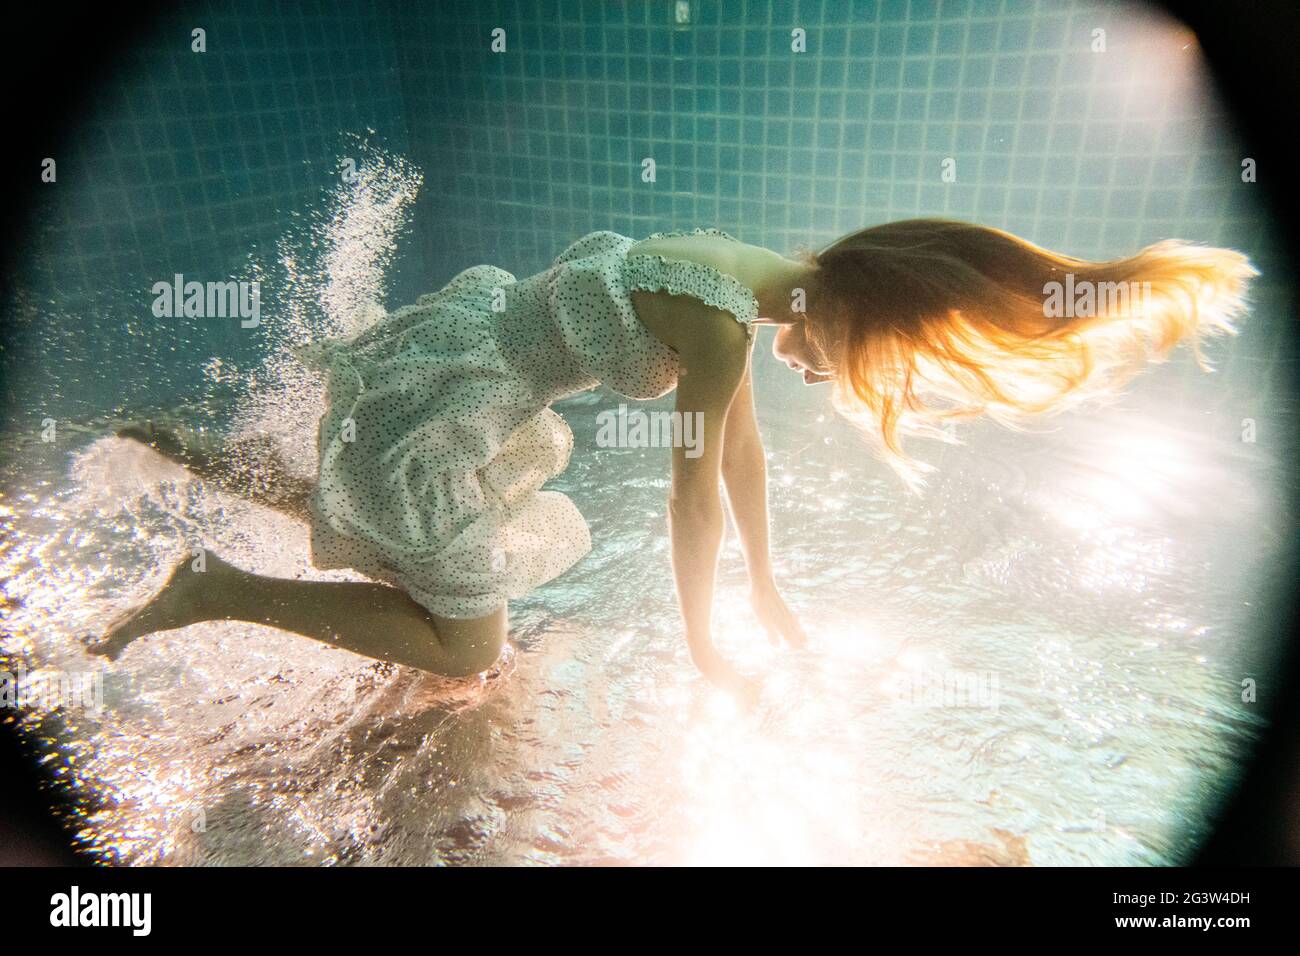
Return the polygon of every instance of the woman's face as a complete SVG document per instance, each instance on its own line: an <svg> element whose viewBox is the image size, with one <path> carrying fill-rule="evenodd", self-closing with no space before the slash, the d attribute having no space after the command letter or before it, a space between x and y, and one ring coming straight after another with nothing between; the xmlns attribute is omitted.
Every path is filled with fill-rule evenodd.
<svg viewBox="0 0 1300 956"><path fill-rule="evenodd" d="M812 385L833 381L833 375L829 374L830 370L822 364L808 340L806 335L807 323L806 317L802 317L792 323L779 325L773 343L773 354L776 359L785 363L793 370L802 374L805 385Z"/></svg>

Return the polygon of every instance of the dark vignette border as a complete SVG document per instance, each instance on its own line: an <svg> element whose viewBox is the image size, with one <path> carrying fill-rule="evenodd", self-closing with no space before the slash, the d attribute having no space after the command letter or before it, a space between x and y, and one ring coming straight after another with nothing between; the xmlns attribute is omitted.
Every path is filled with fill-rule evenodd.
<svg viewBox="0 0 1300 956"><path fill-rule="evenodd" d="M0 89L5 90L6 136L0 155L12 199L3 206L5 249L0 256L0 276L10 279L24 252L22 237L33 229L37 171L41 157L60 154L63 141L78 127L86 92L113 75L120 50L129 49L138 31L146 30L161 10L177 6L149 0L120 6L81 2L23 5L15 9L29 18L21 25L11 20L0 44ZM1193 28L1233 117L1237 134L1258 161L1260 181L1291 262L1297 260L1299 225L1296 214L1296 181L1289 168L1295 98L1300 92L1300 7L1292 0L1252 0L1248 3L1225 3L1221 0L1165 0L1158 4ZM1261 689L1274 701L1271 730L1258 744L1246 776L1195 862L1204 865L1300 865L1300 653L1291 639L1275 687ZM73 849L60 819L65 815L58 789L25 753L7 725L0 737L0 865L26 861L50 865L86 863L89 859ZM1259 617L1259 627L1273 627L1294 639L1298 625L1292 592L1300 573L1294 541L1288 559L1274 571L1274 606ZM0 307L0 367L8 331L9 302ZM1289 488L1290 514L1300 512L1300 487ZM389 3L376 0L376 16L383 16ZM3 299L12 295L13 282L5 281ZM0 383L0 401L14 398ZM1296 304L1293 298L1285 312L1294 316Z"/></svg>

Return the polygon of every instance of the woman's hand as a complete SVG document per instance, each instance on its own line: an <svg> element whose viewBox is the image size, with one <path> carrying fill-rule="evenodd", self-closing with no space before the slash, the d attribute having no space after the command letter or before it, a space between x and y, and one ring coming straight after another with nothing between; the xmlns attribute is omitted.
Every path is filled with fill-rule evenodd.
<svg viewBox="0 0 1300 956"><path fill-rule="evenodd" d="M800 648L807 644L808 638L802 627L780 594L773 580L767 579L752 583L750 597L751 605L773 644L778 646L783 640L793 648Z"/></svg>

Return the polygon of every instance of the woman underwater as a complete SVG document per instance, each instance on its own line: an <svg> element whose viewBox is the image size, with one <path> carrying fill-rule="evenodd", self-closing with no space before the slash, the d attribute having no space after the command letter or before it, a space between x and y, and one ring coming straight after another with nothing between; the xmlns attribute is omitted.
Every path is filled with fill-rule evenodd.
<svg viewBox="0 0 1300 956"><path fill-rule="evenodd" d="M915 487L927 468L903 453L904 434L949 438L944 422L986 414L1006 424L1115 393L1145 363L1159 360L1178 343L1233 330L1253 268L1240 253L1169 240L1122 259L1097 263L1054 254L1000 230L954 221L919 219L876 226L846 236L820 252L788 258L713 229L658 234L640 241L602 230L570 244L548 270L521 281L493 266L477 266L351 339L328 339L299 349L300 359L328 375L329 399L318 432L319 480L307 488L266 452L250 470L247 450L192 447L177 434L144 423L119 434L150 445L205 479L309 521L315 566L356 569L377 583L323 582L271 578L243 571L210 554L204 563L182 560L150 602L116 622L90 650L114 659L141 635L207 620L238 620L277 627L364 655L448 676L474 675L495 663L508 637L507 602L561 574L591 549L587 526L568 497L539 487L565 469L574 439L550 403L600 383L631 399L654 399L676 388L676 411L703 415L699 454L674 447L667 513L677 591L692 660L715 684L750 697L755 688L714 649L710 621L716 567L724 530L721 479L749 572L751 604L772 641L801 646L806 636L778 590L769 555L765 454L756 418L750 366L756 324L777 325L772 353L811 384L831 383L834 407L861 427L903 479Z"/></svg>

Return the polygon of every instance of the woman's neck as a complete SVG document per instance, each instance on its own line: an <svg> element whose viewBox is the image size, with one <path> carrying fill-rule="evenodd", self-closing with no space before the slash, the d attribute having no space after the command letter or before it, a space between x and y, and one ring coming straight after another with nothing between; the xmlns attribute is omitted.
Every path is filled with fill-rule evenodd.
<svg viewBox="0 0 1300 956"><path fill-rule="evenodd" d="M763 247L753 246L746 279L757 301L760 317L775 318L789 316L794 289L806 289L812 270L807 264L789 259Z"/></svg>

